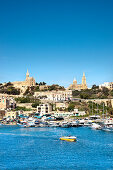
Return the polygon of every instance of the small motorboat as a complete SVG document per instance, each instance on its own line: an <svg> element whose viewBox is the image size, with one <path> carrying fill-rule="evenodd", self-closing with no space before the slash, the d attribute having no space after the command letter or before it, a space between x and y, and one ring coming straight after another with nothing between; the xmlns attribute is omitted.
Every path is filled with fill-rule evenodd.
<svg viewBox="0 0 113 170"><path fill-rule="evenodd" d="M76 137L74 136L64 136L59 138L61 139L59 140L63 140L71 142L75 142L76 141Z"/></svg>
<svg viewBox="0 0 113 170"><path fill-rule="evenodd" d="M112 124L108 123L110 124L104 124L104 127L103 125L102 130L107 131L113 131L113 124L111 123Z"/></svg>
<svg viewBox="0 0 113 170"><path fill-rule="evenodd" d="M18 123L17 124L18 126L22 128L27 127L27 124L25 123L22 124Z"/></svg>
<svg viewBox="0 0 113 170"><path fill-rule="evenodd" d="M100 130L101 128L101 126L99 124L95 123L93 123L91 127L93 129Z"/></svg>

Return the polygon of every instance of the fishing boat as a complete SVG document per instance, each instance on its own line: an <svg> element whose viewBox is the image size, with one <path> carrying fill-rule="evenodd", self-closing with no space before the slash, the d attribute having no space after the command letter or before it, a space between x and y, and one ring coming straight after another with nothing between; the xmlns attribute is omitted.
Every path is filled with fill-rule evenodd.
<svg viewBox="0 0 113 170"><path fill-rule="evenodd" d="M63 136L65 137L60 137L60 141L61 140L72 142L75 142L76 141L76 137L74 136Z"/></svg>

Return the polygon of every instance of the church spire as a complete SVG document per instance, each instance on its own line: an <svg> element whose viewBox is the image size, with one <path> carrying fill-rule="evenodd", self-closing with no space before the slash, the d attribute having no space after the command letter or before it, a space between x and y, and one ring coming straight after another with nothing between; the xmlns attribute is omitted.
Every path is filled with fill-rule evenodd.
<svg viewBox="0 0 113 170"><path fill-rule="evenodd" d="M28 69L27 70L27 74L29 74Z"/></svg>
<svg viewBox="0 0 113 170"><path fill-rule="evenodd" d="M76 80L75 76L73 81L77 81Z"/></svg>
<svg viewBox="0 0 113 170"><path fill-rule="evenodd" d="M27 68L26 79L29 77L29 73Z"/></svg>
<svg viewBox="0 0 113 170"><path fill-rule="evenodd" d="M75 77L74 76L73 84L77 84L77 81Z"/></svg>
<svg viewBox="0 0 113 170"><path fill-rule="evenodd" d="M85 73L83 71L83 77L85 77Z"/></svg>
<svg viewBox="0 0 113 170"><path fill-rule="evenodd" d="M86 85L86 80L85 73L83 71L82 83L84 85Z"/></svg>

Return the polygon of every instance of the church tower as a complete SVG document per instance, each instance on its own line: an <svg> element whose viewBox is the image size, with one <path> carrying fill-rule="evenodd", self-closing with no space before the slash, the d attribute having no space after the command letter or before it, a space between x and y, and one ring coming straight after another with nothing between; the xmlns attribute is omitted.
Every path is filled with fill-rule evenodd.
<svg viewBox="0 0 113 170"><path fill-rule="evenodd" d="M80 90L87 89L86 79L85 74L86 73L83 73L82 82L81 84L77 84L77 81L74 77L73 84L70 84L70 87L69 85L68 89L73 90Z"/></svg>
<svg viewBox="0 0 113 170"><path fill-rule="evenodd" d="M82 81L82 85L83 89L86 89L87 87L86 80L85 73L83 73Z"/></svg>
<svg viewBox="0 0 113 170"><path fill-rule="evenodd" d="M29 77L29 73L27 68L26 79L27 81Z"/></svg>
<svg viewBox="0 0 113 170"><path fill-rule="evenodd" d="M74 77L73 84L74 85L78 84L77 83L77 81Z"/></svg>

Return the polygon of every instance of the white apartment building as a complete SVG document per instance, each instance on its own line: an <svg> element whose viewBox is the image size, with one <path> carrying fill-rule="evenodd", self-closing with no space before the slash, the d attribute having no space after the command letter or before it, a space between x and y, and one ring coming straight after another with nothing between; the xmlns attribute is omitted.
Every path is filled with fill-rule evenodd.
<svg viewBox="0 0 113 170"><path fill-rule="evenodd" d="M103 84L99 85L99 88L102 89L102 87L105 87L111 90L113 89L113 82L104 82Z"/></svg>
<svg viewBox="0 0 113 170"><path fill-rule="evenodd" d="M51 91L39 92L35 92L34 96L37 97L46 96L46 98L44 99L57 102L58 101L63 101L68 100L72 98L72 90L66 90L64 91Z"/></svg>
<svg viewBox="0 0 113 170"><path fill-rule="evenodd" d="M86 112L84 111L78 111L78 109L74 109L74 111L72 112L59 112L61 111L57 112L53 112L53 115L56 117L64 117L77 116L82 116L86 115Z"/></svg>
<svg viewBox="0 0 113 170"><path fill-rule="evenodd" d="M55 112L52 114L56 117L67 117L74 116L73 112Z"/></svg>
<svg viewBox="0 0 113 170"><path fill-rule="evenodd" d="M40 116L47 114L49 114L52 110L52 106L49 104L39 104L41 105L37 106L37 113L40 113Z"/></svg>
<svg viewBox="0 0 113 170"><path fill-rule="evenodd" d="M55 105L56 103L56 108L60 108L64 109L68 107L68 103L64 102L56 102Z"/></svg>

